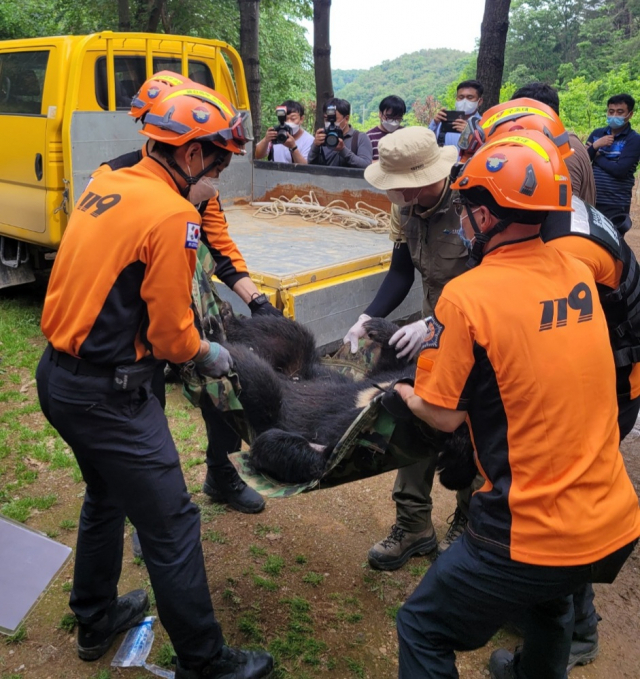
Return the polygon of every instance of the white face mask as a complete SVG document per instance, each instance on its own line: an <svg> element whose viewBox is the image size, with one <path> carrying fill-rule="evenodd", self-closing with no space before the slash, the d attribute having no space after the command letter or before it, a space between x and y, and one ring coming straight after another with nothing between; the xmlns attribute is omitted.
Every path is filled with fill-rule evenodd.
<svg viewBox="0 0 640 679"><path fill-rule="evenodd" d="M197 183L191 186L188 196L188 200L194 205L198 205L203 202L207 201L217 196L219 192L219 177L214 177L204 176L199 179ZM202 151L201 152L201 159L203 170L204 168L204 161ZM187 164L190 176L192 176L190 168Z"/></svg>
<svg viewBox="0 0 640 679"><path fill-rule="evenodd" d="M462 100L457 100L455 106L455 110L458 111L464 112L467 116L475 113L478 107L478 101L470 101L467 99Z"/></svg>
<svg viewBox="0 0 640 679"><path fill-rule="evenodd" d="M294 136L297 134L300 129L300 125L288 122L286 124L288 125L291 131L291 135Z"/></svg>
<svg viewBox="0 0 640 679"><path fill-rule="evenodd" d="M400 125L400 121L382 121L381 126L388 132L393 132L398 129Z"/></svg>
<svg viewBox="0 0 640 679"><path fill-rule="evenodd" d="M386 194L388 198L392 203L401 207L405 207L409 206L416 205L418 201L419 194L409 201L405 199L402 190L387 190Z"/></svg>
<svg viewBox="0 0 640 679"><path fill-rule="evenodd" d="M219 194L219 178L204 176L196 184L192 186L188 195L188 199L192 204L196 205L214 198Z"/></svg>

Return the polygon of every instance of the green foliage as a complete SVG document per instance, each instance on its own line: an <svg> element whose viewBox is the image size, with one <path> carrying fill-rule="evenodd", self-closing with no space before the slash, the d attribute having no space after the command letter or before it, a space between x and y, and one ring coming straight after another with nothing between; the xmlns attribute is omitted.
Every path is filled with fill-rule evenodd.
<svg viewBox="0 0 640 679"><path fill-rule="evenodd" d="M312 52L304 29L297 20L312 17L312 0L263 0L260 4L259 40L262 84L262 109L266 126L275 123L274 109L285 99L313 99L315 91ZM0 0L0 39L72 34L84 34L106 30L119 31L118 0L22 0L19 4L12 0ZM239 48L240 13L237 0L191 0L188 4L181 0L164 0L162 7L162 18L156 30L149 26L151 2L143 0L128 0L131 30L178 34L224 41Z"/></svg>
<svg viewBox="0 0 640 679"><path fill-rule="evenodd" d="M508 99L517 88L529 82L540 80L553 85L559 90L561 116L566 126L584 139L594 128L604 125L606 101L611 95L626 92L637 98L640 94L640 0L514 0L511 5L510 26L507 42L501 102Z"/></svg>
<svg viewBox="0 0 640 679"><path fill-rule="evenodd" d="M458 77L467 72L466 68L471 60L470 53L448 49L430 49L407 54L393 60L387 61L366 71L356 72L338 71L337 82L341 83L345 81L344 73L356 73L355 77L339 89L334 81L334 91L337 97L346 99L351 103L353 116L361 120L364 105L366 119L372 111L376 114L374 125L378 123L377 114L380 101L386 96L394 94L403 98L409 110L415 101L423 99L427 94L441 98L446 96L449 88L453 86L455 99L455 87L459 81L469 76Z"/></svg>

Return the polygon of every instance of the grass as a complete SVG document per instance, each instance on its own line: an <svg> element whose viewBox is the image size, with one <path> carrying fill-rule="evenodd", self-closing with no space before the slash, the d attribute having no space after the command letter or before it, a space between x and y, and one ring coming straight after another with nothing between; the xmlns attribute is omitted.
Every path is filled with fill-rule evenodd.
<svg viewBox="0 0 640 679"><path fill-rule="evenodd" d="M253 581L256 586L260 588L265 589L268 591L276 591L280 588L278 584L272 580L257 575L253 575Z"/></svg>
<svg viewBox="0 0 640 679"><path fill-rule="evenodd" d="M63 615L58 625L58 629L71 633L75 629L77 622L75 615L69 614L70 613Z"/></svg>
<svg viewBox="0 0 640 679"><path fill-rule="evenodd" d="M288 620L287 629L279 636L271 641L268 648L276 661L276 668L281 670L285 663L290 676L302 676L302 672L293 672L293 666L300 670L302 665L317 667L321 664L321 657L327 647L325 643L317 639L314 631L310 604L306 599L299 597L281 600L280 604L288 607Z"/></svg>
<svg viewBox="0 0 640 679"><path fill-rule="evenodd" d="M300 554L295 556L295 561L298 565L299 564L303 565L307 563L309 559L304 555Z"/></svg>
<svg viewBox="0 0 640 679"><path fill-rule="evenodd" d="M353 675L360 678L364 679L365 675L365 671L364 664L360 662L350 658L346 658L345 661L348 668Z"/></svg>
<svg viewBox="0 0 640 679"><path fill-rule="evenodd" d="M258 536L263 538L270 534L280 534L281 532L280 527L274 526L270 526L258 523L254 530L254 534Z"/></svg>
<svg viewBox="0 0 640 679"><path fill-rule="evenodd" d="M315 587L319 586L324 580L324 575L313 572L310 572L303 576L302 580L306 583L311 585Z"/></svg>
<svg viewBox="0 0 640 679"><path fill-rule="evenodd" d="M258 644L262 643L264 639L264 636L255 610L250 610L242 615L238 620L237 626L239 631L243 633L251 642Z"/></svg>
<svg viewBox="0 0 640 679"><path fill-rule="evenodd" d="M429 563L424 563L417 565L411 565L409 568L409 572L412 576L419 577L423 577L429 569L430 565Z"/></svg>
<svg viewBox="0 0 640 679"><path fill-rule="evenodd" d="M386 607L385 613L393 622L395 624L398 611L399 611L402 606L402 602L395 604L391 606Z"/></svg>
<svg viewBox="0 0 640 679"><path fill-rule="evenodd" d="M77 528L77 522L73 520L69 519L65 519L60 522L59 526L61 529L69 531L74 530Z"/></svg>
<svg viewBox="0 0 640 679"><path fill-rule="evenodd" d="M203 535L203 539L214 543L221 544L227 544L227 539L224 534L219 531L213 530L208 530Z"/></svg>
<svg viewBox="0 0 640 679"><path fill-rule="evenodd" d="M33 510L43 511L53 506L57 500L55 493L40 497L32 497L28 496L8 502L0 506L0 511L7 517L23 523L28 520Z"/></svg>
<svg viewBox="0 0 640 679"><path fill-rule="evenodd" d="M266 549L265 549L261 547L254 545L250 545L249 548L249 552L252 556L257 557L267 556L265 555L267 554Z"/></svg>
<svg viewBox="0 0 640 679"><path fill-rule="evenodd" d="M163 667L171 667L175 653L173 646L168 642L166 642L161 645L156 653L155 662L158 666Z"/></svg>
<svg viewBox="0 0 640 679"><path fill-rule="evenodd" d="M282 557L274 555L269 555L266 560L262 567L263 572L273 576L279 576L281 572L284 567L284 560Z"/></svg>
<svg viewBox="0 0 640 679"><path fill-rule="evenodd" d="M17 644L21 643L26 640L28 635L26 627L21 624L13 635L6 636L4 639L5 643L9 645L12 644Z"/></svg>

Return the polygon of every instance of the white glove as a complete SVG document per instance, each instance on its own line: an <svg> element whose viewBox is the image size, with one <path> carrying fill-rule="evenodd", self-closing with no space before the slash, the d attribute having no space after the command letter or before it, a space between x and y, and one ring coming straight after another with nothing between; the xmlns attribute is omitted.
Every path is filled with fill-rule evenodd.
<svg viewBox="0 0 640 679"><path fill-rule="evenodd" d="M358 319L358 320L349 330L343 339L343 344L350 344L350 353L357 353L359 339L365 336L366 332L363 325L369 320L371 320L370 316L366 314L361 314Z"/></svg>
<svg viewBox="0 0 640 679"><path fill-rule="evenodd" d="M407 357L411 359L415 356L427 335L427 327L424 320L420 320L413 323L406 325L398 330L389 340L389 345L396 348L396 353L398 358Z"/></svg>
<svg viewBox="0 0 640 679"><path fill-rule="evenodd" d="M231 356L226 348L215 342L209 343L209 351L202 359L193 361L195 362L199 372L203 375L217 378L227 374L233 368L233 361Z"/></svg>

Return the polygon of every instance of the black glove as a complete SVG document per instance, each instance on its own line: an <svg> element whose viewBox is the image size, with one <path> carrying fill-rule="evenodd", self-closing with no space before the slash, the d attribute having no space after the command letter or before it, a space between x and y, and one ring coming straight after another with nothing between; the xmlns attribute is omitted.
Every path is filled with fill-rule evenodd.
<svg viewBox="0 0 640 679"><path fill-rule="evenodd" d="M258 316L262 315L267 316L283 316L282 312L271 304L264 293L251 300L248 304L248 306L251 312L252 316Z"/></svg>

